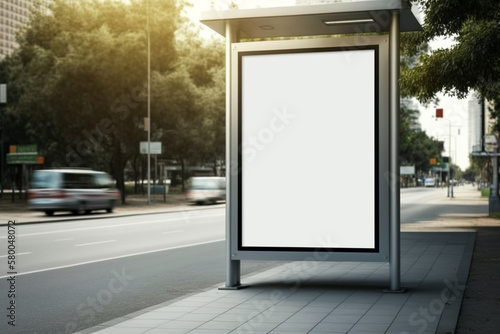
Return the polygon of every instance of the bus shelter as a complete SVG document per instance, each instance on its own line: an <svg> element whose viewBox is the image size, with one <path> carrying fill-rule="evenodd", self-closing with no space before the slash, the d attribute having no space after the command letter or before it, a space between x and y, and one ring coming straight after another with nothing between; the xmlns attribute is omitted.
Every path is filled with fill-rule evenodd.
<svg viewBox="0 0 500 334"><path fill-rule="evenodd" d="M413 14L409 2L376 0L318 5L205 12L200 21L226 38L226 98L227 166L226 248L227 258L226 289L237 289L243 287L240 280L240 260L344 261L367 261L390 262L390 279L388 291L400 292L400 202L398 153L400 100L399 81L399 50L400 32L421 30L421 26Z"/></svg>

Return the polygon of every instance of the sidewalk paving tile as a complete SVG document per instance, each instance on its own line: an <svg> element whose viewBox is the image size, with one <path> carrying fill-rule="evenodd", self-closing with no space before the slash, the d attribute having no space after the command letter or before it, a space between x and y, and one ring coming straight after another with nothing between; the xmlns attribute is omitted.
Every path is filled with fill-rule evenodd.
<svg viewBox="0 0 500 334"><path fill-rule="evenodd" d="M389 269L387 264L345 262L347 263L319 262L312 266L305 266L299 262L285 264L266 272L244 278L250 287L244 290L228 291L212 290L193 295L150 312L114 325L97 333L112 334L117 329L140 333L136 328L142 329L144 333L159 333L166 330L170 333L233 333L238 334L279 333L399 333L436 332L442 315L449 321L446 310L451 304L460 302L461 296L450 302L449 296L457 279L457 275L465 275L460 269L464 263L470 263L474 233L412 232L402 234L402 285L411 287L406 293L396 294L382 292L388 283ZM302 278L292 285L285 284L298 274Z"/></svg>

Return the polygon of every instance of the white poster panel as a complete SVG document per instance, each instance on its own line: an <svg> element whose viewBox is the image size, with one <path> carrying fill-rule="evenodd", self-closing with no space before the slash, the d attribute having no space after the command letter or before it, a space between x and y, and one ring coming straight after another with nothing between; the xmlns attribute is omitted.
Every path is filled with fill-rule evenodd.
<svg viewBox="0 0 500 334"><path fill-rule="evenodd" d="M240 148L241 152L240 221L240 249L283 249L324 248L366 251L375 251L377 236L376 167L377 133L376 114L377 108L376 61L377 47L312 50L275 53L258 52L242 54L240 60Z"/></svg>

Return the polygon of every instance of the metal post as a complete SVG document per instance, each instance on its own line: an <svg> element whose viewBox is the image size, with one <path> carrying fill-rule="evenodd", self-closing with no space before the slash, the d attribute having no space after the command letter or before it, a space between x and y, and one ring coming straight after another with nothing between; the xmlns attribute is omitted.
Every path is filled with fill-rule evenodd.
<svg viewBox="0 0 500 334"><path fill-rule="evenodd" d="M492 184L490 192L491 192L490 198L498 198L498 193L499 189L498 187L499 183L498 170L498 156L496 155L492 157L493 169L493 177ZM495 154L496 152L496 148L494 152Z"/></svg>
<svg viewBox="0 0 500 334"><path fill-rule="evenodd" d="M236 203L232 203L232 184L231 180L233 179L231 162L234 160L232 156L231 133L236 130L232 128L232 118L233 113L231 112L232 106L231 100L232 90L232 68L231 64L232 54L232 43L238 42L237 29L226 21L225 33L226 31L226 183L226 199L227 197L226 211L226 286L219 289L238 289L243 287L240 282L241 274L240 265L240 261L231 259L232 226L231 224L232 214L235 209Z"/></svg>
<svg viewBox="0 0 500 334"><path fill-rule="evenodd" d="M401 267L400 262L400 198L399 177L400 173L398 160L399 148L400 99L399 79L400 73L400 15L399 11L393 11L390 29L390 34L389 38L390 42L390 139L390 165L392 177L390 179L390 237L390 288L386 292L404 292L400 284Z"/></svg>
<svg viewBox="0 0 500 334"><path fill-rule="evenodd" d="M499 174L498 176L499 171L498 156L497 154L498 150L496 147L493 152L492 160L493 174L493 178L492 183L490 187L489 206L489 214L500 212L500 207L499 186Z"/></svg>
<svg viewBox="0 0 500 334"><path fill-rule="evenodd" d="M151 203L151 162L150 164L151 152L150 146L151 138L151 130L150 107L151 103L150 98L151 75L150 70L150 31L149 14L150 10L149 5L149 0L147 2L147 64L148 68L147 70L148 74L147 95L147 99L148 129L147 133L148 141L147 164L147 175L148 179L147 194L147 204L150 205Z"/></svg>
<svg viewBox="0 0 500 334"><path fill-rule="evenodd" d="M4 120L4 113L2 109L2 104L0 101L0 129L1 133L0 138L0 198L3 198L4 190L4 185L5 171L4 164L5 166L6 155L4 151L5 136L4 135L5 131Z"/></svg>
<svg viewBox="0 0 500 334"><path fill-rule="evenodd" d="M453 192L453 185L451 175L451 165L452 161L451 156L452 156L451 151L451 143L452 139L451 132L451 120L449 120L449 169L450 195L451 193L450 197L452 198L454 197Z"/></svg>
<svg viewBox="0 0 500 334"><path fill-rule="evenodd" d="M0 138L0 198L3 198L4 190L5 168L6 155L4 150L5 140L5 123L3 106L7 104L7 84L0 84L0 129L1 133Z"/></svg>
<svg viewBox="0 0 500 334"><path fill-rule="evenodd" d="M153 186L154 184L155 188L154 194L156 195L159 188L155 187L158 185L156 184L157 176L157 154L155 154L154 157L154 171Z"/></svg>

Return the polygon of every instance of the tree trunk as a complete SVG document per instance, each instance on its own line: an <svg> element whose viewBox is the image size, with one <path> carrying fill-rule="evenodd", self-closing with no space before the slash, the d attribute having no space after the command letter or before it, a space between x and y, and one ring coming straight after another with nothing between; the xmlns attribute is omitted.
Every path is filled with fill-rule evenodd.
<svg viewBox="0 0 500 334"><path fill-rule="evenodd" d="M121 203L126 204L125 180L124 179L124 167L126 160L123 156L123 152L122 152L120 143L115 137L114 144L114 159L113 157L114 175L117 183L117 187L120 191L121 195Z"/></svg>
<svg viewBox="0 0 500 334"><path fill-rule="evenodd" d="M139 155L135 155L134 158L133 162L134 180L134 194L138 195L138 181L139 177L138 164L138 159Z"/></svg>
<svg viewBox="0 0 500 334"><path fill-rule="evenodd" d="M181 187L183 194L185 191L185 166L184 159L180 158L181 166L181 177L182 181L181 185L182 189Z"/></svg>

